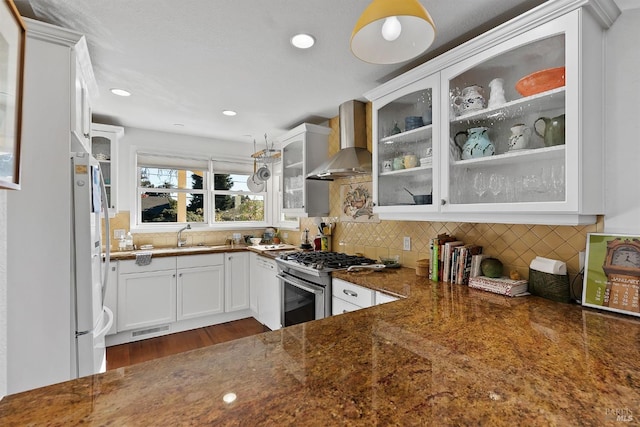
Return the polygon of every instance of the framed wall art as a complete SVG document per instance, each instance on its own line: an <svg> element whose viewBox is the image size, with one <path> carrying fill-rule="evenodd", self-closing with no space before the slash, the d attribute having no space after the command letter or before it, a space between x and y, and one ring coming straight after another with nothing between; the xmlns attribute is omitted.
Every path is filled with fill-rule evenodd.
<svg viewBox="0 0 640 427"><path fill-rule="evenodd" d="M640 236L632 235L614 235L598 233L589 233L587 237L586 259L582 298L582 305L616 312L640 316Z"/></svg>
<svg viewBox="0 0 640 427"><path fill-rule="evenodd" d="M0 188L15 189L20 189L20 154L22 99L25 37L25 26L12 0L5 0L0 3Z"/></svg>

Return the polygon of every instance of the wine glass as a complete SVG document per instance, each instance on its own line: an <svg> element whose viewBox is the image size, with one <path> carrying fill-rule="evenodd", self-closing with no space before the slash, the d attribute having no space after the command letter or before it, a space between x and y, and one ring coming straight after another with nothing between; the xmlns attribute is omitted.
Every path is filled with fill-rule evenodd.
<svg viewBox="0 0 640 427"><path fill-rule="evenodd" d="M565 176L564 163L559 165L553 165L551 169L551 179L553 187L553 192L558 196L563 197L565 188Z"/></svg>
<svg viewBox="0 0 640 427"><path fill-rule="evenodd" d="M473 180L473 187L480 201L487 191L487 184L486 173L479 171L474 174Z"/></svg>
<svg viewBox="0 0 640 427"><path fill-rule="evenodd" d="M503 191L504 187L504 181L505 179L503 175L495 173L492 173L489 178L489 189L494 197L494 201L497 201L498 195Z"/></svg>

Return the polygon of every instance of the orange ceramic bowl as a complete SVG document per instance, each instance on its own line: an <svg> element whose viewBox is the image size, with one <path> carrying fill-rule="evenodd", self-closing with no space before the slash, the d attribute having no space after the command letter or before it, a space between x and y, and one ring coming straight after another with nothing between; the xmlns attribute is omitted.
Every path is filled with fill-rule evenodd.
<svg viewBox="0 0 640 427"><path fill-rule="evenodd" d="M529 96L560 87L565 86L565 67L557 67L538 71L524 77L517 82L515 86L516 90L523 96Z"/></svg>

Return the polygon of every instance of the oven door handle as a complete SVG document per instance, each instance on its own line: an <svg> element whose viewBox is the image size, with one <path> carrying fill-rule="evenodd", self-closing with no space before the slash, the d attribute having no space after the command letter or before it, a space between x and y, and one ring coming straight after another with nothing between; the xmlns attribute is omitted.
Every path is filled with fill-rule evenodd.
<svg viewBox="0 0 640 427"><path fill-rule="evenodd" d="M294 278L284 276L279 274L279 275L275 276L286 283L289 283L294 286L302 289L308 292L315 294L322 294L325 290L323 288L317 287L310 285L308 285L298 280L292 279Z"/></svg>

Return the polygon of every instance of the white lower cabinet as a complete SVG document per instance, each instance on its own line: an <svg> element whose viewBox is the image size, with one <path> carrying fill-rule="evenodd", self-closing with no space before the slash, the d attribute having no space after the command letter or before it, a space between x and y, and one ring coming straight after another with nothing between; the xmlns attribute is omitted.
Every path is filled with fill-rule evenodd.
<svg viewBox="0 0 640 427"><path fill-rule="evenodd" d="M182 256L177 258L177 320L184 320L208 315L224 313L224 254L205 254L204 255Z"/></svg>
<svg viewBox="0 0 640 427"><path fill-rule="evenodd" d="M400 298L378 291L375 291L337 278L332 280L332 314L337 315L373 306L390 302L396 301Z"/></svg>
<svg viewBox="0 0 640 427"><path fill-rule="evenodd" d="M396 301L400 298L378 291L376 291L375 296L375 304L377 305L395 301Z"/></svg>
<svg viewBox="0 0 640 427"><path fill-rule="evenodd" d="M258 268L257 262L258 254L254 252L249 252L250 274L250 309L254 317L259 321L258 306L258 282L257 278L259 277L260 271Z"/></svg>
<svg viewBox="0 0 640 427"><path fill-rule="evenodd" d="M231 312L250 308L250 284L249 261L249 252L234 252L224 254L225 284L225 312Z"/></svg>
<svg viewBox="0 0 640 427"><path fill-rule="evenodd" d="M375 292L372 290L337 278L332 280L332 314L335 315L373 306L375 299Z"/></svg>
<svg viewBox="0 0 640 427"><path fill-rule="evenodd" d="M267 327L272 330L277 330L281 328L281 312L280 283L277 277L277 266L275 261L264 257L259 256L257 259L257 270L259 273L257 286L258 296L258 320Z"/></svg>
<svg viewBox="0 0 640 427"><path fill-rule="evenodd" d="M176 318L176 257L154 258L150 264L143 266L138 265L133 261L123 261L119 262L117 322L118 331L137 329L174 322Z"/></svg>

